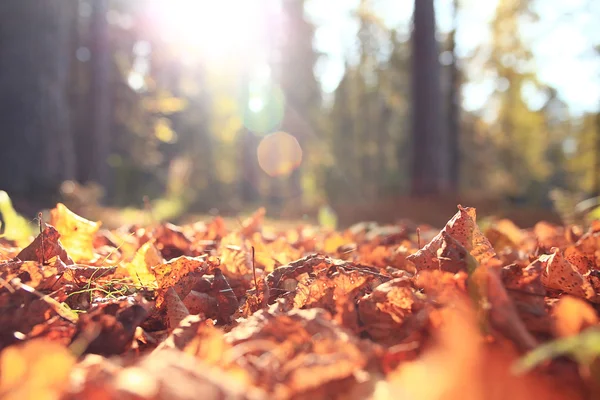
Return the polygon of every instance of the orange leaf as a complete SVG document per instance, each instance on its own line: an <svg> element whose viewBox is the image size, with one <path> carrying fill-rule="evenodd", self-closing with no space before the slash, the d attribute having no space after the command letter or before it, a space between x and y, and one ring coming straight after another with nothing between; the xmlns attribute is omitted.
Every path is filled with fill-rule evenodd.
<svg viewBox="0 0 600 400"><path fill-rule="evenodd" d="M480 264L485 263L496 256L495 252L488 239L480 231L476 223L476 212L474 208L459 206L459 210L439 234L434 237L431 242L415 253L406 258L415 264L418 269L439 269L438 252L444 242L444 236L449 235L468 250L471 254Z"/></svg>
<svg viewBox="0 0 600 400"><path fill-rule="evenodd" d="M557 336L562 337L573 336L590 326L598 324L598 317L595 310L586 302L578 298L570 296L563 296L556 305L553 311L554 321L554 329Z"/></svg>
<svg viewBox="0 0 600 400"><path fill-rule="evenodd" d="M583 275L579 273L573 265L563 257L561 251L557 248L553 248L553 253L540 256L539 259L543 264L545 268L543 269L541 278L542 282L546 287L563 291L567 293L593 301L597 301L597 297L593 288L589 281Z"/></svg>
<svg viewBox="0 0 600 400"><path fill-rule="evenodd" d="M67 386L70 372L76 360L74 356L64 347L56 343L41 339L29 341L23 344L14 345L4 349L0 355L0 393L4 400L36 399L45 400L60 399L63 391Z"/></svg>

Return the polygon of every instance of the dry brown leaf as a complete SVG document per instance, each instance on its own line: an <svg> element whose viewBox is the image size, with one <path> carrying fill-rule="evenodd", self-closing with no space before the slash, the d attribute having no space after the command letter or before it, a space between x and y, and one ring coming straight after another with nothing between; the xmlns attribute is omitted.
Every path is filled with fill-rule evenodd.
<svg viewBox="0 0 600 400"><path fill-rule="evenodd" d="M157 248L162 252L166 259L170 259L184 255L192 256L190 249L193 241L184 231L181 227L168 223L160 226L154 238L156 241Z"/></svg>
<svg viewBox="0 0 600 400"><path fill-rule="evenodd" d="M225 276L224 276L219 268L214 268L214 280L211 289L211 293L217 301L217 314L218 322L222 324L226 324L230 322L231 316L235 313L239 306L239 302L235 294Z"/></svg>
<svg viewBox="0 0 600 400"><path fill-rule="evenodd" d="M480 263L484 263L496 256L492 246L487 239L481 232L476 223L476 212L474 208L459 206L459 210L447 224L443 230L421 249L407 259L415 264L418 269L439 269L438 251L442 246L444 242L444 237L450 236L467 249L474 258Z"/></svg>
<svg viewBox="0 0 600 400"><path fill-rule="evenodd" d="M541 281L541 275L543 267L539 260L536 260L525 268L517 264L509 265L501 269L501 277L508 294L515 306L521 319L529 331L538 333L549 334L551 329L551 321L548 314L545 298L547 292Z"/></svg>
<svg viewBox="0 0 600 400"><path fill-rule="evenodd" d="M186 307L173 287L169 287L166 291L164 297L166 305L166 309L168 325L171 329L175 329L184 319L190 315L189 311Z"/></svg>
<svg viewBox="0 0 600 400"><path fill-rule="evenodd" d="M564 258L575 267L575 268L580 274L584 275L597 268L596 267L595 262L593 256L588 255L579 250L578 247L570 246L565 249L564 254Z"/></svg>
<svg viewBox="0 0 600 400"><path fill-rule="evenodd" d="M186 307L192 315L196 315L200 314L204 315L209 318L215 317L217 315L218 303L216 298L206 293L198 292L192 289L188 294L183 300L183 302Z"/></svg>
<svg viewBox="0 0 600 400"><path fill-rule="evenodd" d="M552 254L546 254L538 257L544 266L541 278L544 285L549 288L563 291L572 295L594 301L598 301L597 296L591 284L583 275L579 273L573 265L563 257L562 252L557 248L552 248Z"/></svg>
<svg viewBox="0 0 600 400"><path fill-rule="evenodd" d="M341 301L349 300L353 303L362 295L364 291L370 290L369 284L376 276L357 270L350 270L346 269L341 266L333 266L326 270L320 270L313 279L307 276L300 281L293 281L294 288L289 291L295 291L295 295L293 300L295 308L305 308L318 307L326 309L334 314Z"/></svg>
<svg viewBox="0 0 600 400"><path fill-rule="evenodd" d="M287 398L317 389L321 390L341 379L352 378L365 368L373 354L348 332L330 320L327 313L319 309L295 310L285 313L273 311L261 310L236 327L225 337L232 346L231 358L238 360L238 364L242 362L253 371L254 383L264 388L276 398ZM352 379L345 389L351 388L356 382Z"/></svg>
<svg viewBox="0 0 600 400"><path fill-rule="evenodd" d="M359 317L366 331L373 340L390 345L399 343L405 340L412 334L419 334L428 322L428 309L425 297L417 292L408 278L396 278L380 285L370 294L361 299L358 304Z"/></svg>
<svg viewBox="0 0 600 400"><path fill-rule="evenodd" d="M123 302L122 304L114 303L101 306L89 313L85 313L80 316L77 325L77 332L72 341L71 346L75 351L82 353L91 353L103 355L111 355L120 354L129 349L132 343L136 328L146 319L150 305L142 302L133 305Z"/></svg>
<svg viewBox="0 0 600 400"><path fill-rule="evenodd" d="M471 288L477 291L481 308L487 315L492 326L506 337L514 342L517 347L522 351L528 351L533 349L537 345L537 341L529 332L522 321L512 300L508 295L501 279L497 260L492 260L490 263L481 265L474 271L469 282Z"/></svg>
<svg viewBox="0 0 600 400"><path fill-rule="evenodd" d="M168 337L163 341L159 345L154 351L161 351L167 349L176 349L183 350L197 335L199 329L206 324L206 318L202 315L189 315L181 320L177 326L172 331Z"/></svg>
<svg viewBox="0 0 600 400"><path fill-rule="evenodd" d="M164 297L167 290L172 287L180 298L184 298L191 291L195 284L204 274L208 268L205 257L191 257L183 256L168 261L168 262L152 267L152 271L158 284L158 288L156 298L156 308L161 309L164 302Z"/></svg>
<svg viewBox="0 0 600 400"><path fill-rule="evenodd" d="M15 258L15 260L26 261L35 261L40 263L44 263L53 258L58 256L64 262L68 265L74 264L74 262L67 253L60 240L61 235L59 233L53 226L46 224L46 228L35 238L33 242L22 250Z"/></svg>

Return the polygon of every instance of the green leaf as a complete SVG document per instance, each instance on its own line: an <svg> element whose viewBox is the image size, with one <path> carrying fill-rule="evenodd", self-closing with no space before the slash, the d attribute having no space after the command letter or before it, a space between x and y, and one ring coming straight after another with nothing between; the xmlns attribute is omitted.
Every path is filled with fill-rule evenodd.
<svg viewBox="0 0 600 400"><path fill-rule="evenodd" d="M318 221L320 226L333 229L334 230L336 229L338 220L337 215L333 209L329 205L325 205L320 208L318 214Z"/></svg>
<svg viewBox="0 0 600 400"><path fill-rule="evenodd" d="M568 356L572 358L582 365L590 365L600 354L600 328L594 327L585 330L578 335L557 339L544 344L538 347L525 355L513 365L513 372L519 374L524 373L534 368L538 365L548 360L561 356Z"/></svg>
<svg viewBox="0 0 600 400"><path fill-rule="evenodd" d="M34 228L27 219L18 214L13 207L11 199L6 192L0 190L0 213L4 220L4 232L3 237L9 240L13 240L17 241L24 240L28 240L34 233Z"/></svg>
<svg viewBox="0 0 600 400"><path fill-rule="evenodd" d="M596 220L600 220L600 207L597 207L588 213L587 218L589 221Z"/></svg>

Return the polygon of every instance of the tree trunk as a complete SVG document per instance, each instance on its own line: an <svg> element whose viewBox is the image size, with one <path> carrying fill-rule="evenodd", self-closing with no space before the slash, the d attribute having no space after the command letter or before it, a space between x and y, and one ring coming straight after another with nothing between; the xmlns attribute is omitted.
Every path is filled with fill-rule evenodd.
<svg viewBox="0 0 600 400"><path fill-rule="evenodd" d="M440 67L438 57L438 44L435 36L436 30L433 0L415 0L412 39L412 60L413 132L412 194L417 196L439 194L448 187L448 148L446 138L442 131L441 108Z"/></svg>
<svg viewBox="0 0 600 400"><path fill-rule="evenodd" d="M74 178L75 165L74 146L70 128L70 114L67 88L71 58L70 37L77 7L77 0L1 0L0 5L0 121L2 136L0 151L0 188L16 196L36 196L35 201L49 200L48 196L54 194L62 181Z"/></svg>
<svg viewBox="0 0 600 400"><path fill-rule="evenodd" d="M82 182L93 181L105 187L109 184L109 172L107 161L110 151L110 96L109 92L110 84L110 61L109 28L106 16L109 9L107 0L93 0L92 7L90 34L91 68L90 81L90 112L89 129L81 131L78 149L78 177Z"/></svg>
<svg viewBox="0 0 600 400"><path fill-rule="evenodd" d="M460 104L461 80L460 73L457 61L456 46L456 32L458 25L457 17L459 4L457 0L453 0L453 28L450 34L450 43L449 50L452 55L452 62L450 66L450 84L448 97L448 128L449 162L449 182L450 190L454 192L458 191L460 183Z"/></svg>

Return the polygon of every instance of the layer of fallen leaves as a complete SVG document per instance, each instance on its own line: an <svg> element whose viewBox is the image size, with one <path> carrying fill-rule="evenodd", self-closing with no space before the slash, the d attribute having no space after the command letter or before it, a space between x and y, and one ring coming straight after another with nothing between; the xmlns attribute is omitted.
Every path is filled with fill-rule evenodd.
<svg viewBox="0 0 600 400"><path fill-rule="evenodd" d="M598 332L600 295L600 223L594 224L585 232L578 226L556 226L542 222L526 231L505 220L494 221L483 233L477 224L475 209L462 206L441 231L406 221L386 226L363 222L341 232L305 225L284 232L263 225L264 209L229 231L220 217L184 226L169 225L131 226L109 231L58 204L36 237L24 248L4 237L0 243L0 397L8 399L36 398L145 399L237 399L493 399L581 399L599 396L593 357L589 351L584 364L576 357L543 357L524 369L522 356L552 346L555 340L575 340L580 333Z"/></svg>

